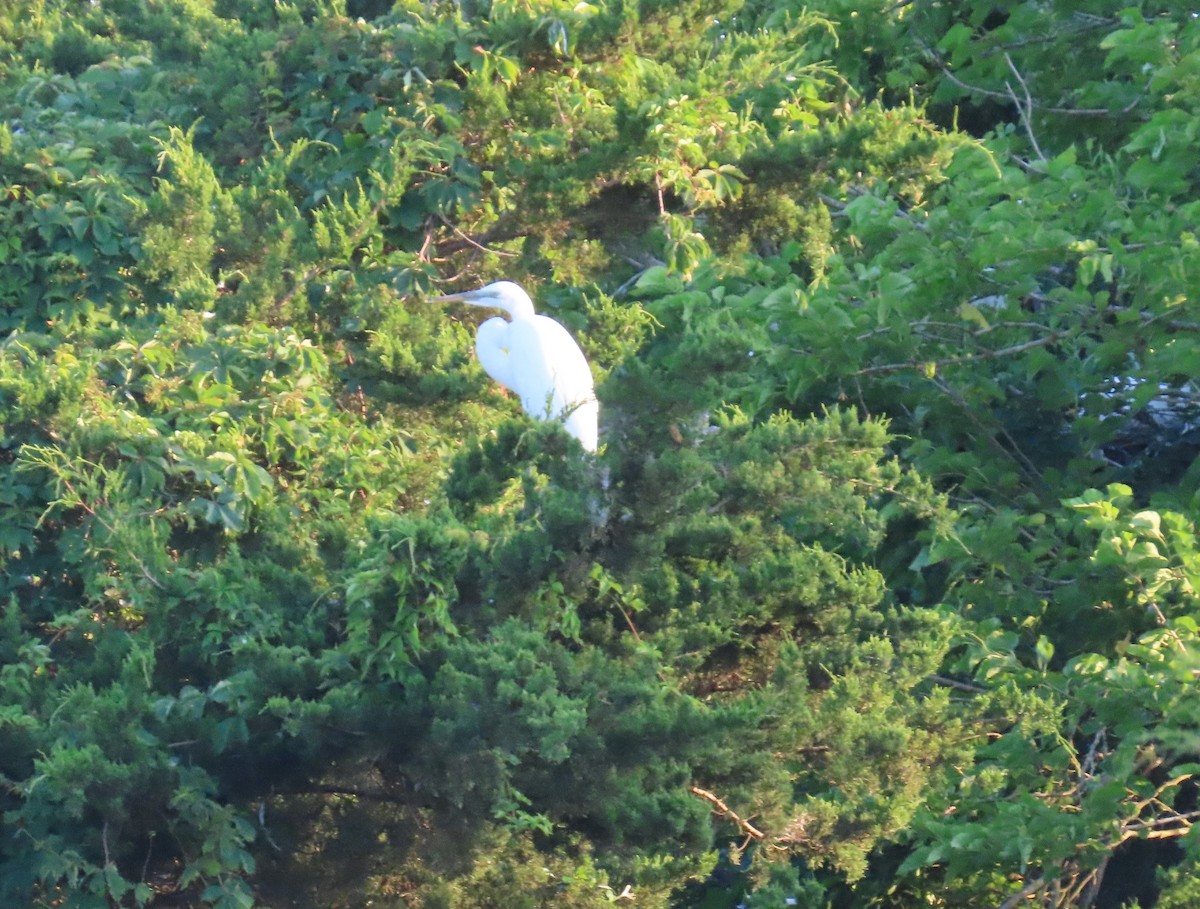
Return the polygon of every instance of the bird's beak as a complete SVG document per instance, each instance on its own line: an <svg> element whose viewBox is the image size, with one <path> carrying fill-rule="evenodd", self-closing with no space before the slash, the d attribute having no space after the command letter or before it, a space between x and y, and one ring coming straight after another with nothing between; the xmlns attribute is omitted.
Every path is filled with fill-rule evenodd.
<svg viewBox="0 0 1200 909"><path fill-rule="evenodd" d="M430 302L434 303L457 302L465 303L477 306L494 307L490 295L483 294L481 290L474 290L448 294L432 298Z"/></svg>

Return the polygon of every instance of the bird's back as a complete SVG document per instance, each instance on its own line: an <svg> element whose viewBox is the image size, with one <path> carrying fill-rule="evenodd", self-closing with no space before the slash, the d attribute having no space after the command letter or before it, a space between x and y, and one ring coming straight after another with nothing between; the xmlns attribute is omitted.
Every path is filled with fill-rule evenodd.
<svg viewBox="0 0 1200 909"><path fill-rule="evenodd" d="M560 323L546 316L537 315L531 318L515 319L511 324L512 389L518 394L527 413L542 419L562 419L567 430L579 440L586 450L595 451L598 444L598 405L595 398L592 375L584 355L572 336Z"/></svg>
<svg viewBox="0 0 1200 909"><path fill-rule="evenodd" d="M598 447L598 428L599 406L594 394L591 398L579 404L564 421L564 426L570 434L577 438L585 450L594 453Z"/></svg>

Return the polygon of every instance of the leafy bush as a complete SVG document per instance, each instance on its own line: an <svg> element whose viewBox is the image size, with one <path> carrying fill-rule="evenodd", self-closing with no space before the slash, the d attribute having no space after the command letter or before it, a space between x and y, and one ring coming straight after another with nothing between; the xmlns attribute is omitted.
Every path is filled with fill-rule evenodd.
<svg viewBox="0 0 1200 909"><path fill-rule="evenodd" d="M1198 401L1195 376L1197 19L1172 5L808 4L779 0L657 2L265 3L46 0L0 12L0 410L0 812L0 893L7 905L243 907L289 903L448 906L736 905L1099 905L1129 896L1183 905L1194 854L1196 736ZM503 276L523 282L581 340L599 380L604 448L592 459L557 426L534 423L471 362L472 321L424 301L428 290ZM1166 843L1153 857L1179 866L1120 895L1104 872Z"/></svg>

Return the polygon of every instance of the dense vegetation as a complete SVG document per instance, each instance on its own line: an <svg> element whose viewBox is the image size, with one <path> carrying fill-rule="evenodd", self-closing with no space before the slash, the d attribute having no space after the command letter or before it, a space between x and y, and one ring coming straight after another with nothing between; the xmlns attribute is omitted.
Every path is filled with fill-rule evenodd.
<svg viewBox="0 0 1200 909"><path fill-rule="evenodd" d="M1200 21L1186 3L737 0L16 0L0 13L0 896L4 906L689 907L913 907L1196 905L1200 646L1200 384L1200 239ZM428 303L429 296L503 277L519 281L580 339L597 375L603 449L593 459L558 426L533 423L481 372L470 349L477 313Z"/></svg>

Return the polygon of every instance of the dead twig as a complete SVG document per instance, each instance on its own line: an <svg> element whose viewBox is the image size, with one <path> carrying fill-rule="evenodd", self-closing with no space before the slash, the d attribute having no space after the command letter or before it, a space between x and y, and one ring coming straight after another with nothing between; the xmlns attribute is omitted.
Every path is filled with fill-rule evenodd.
<svg viewBox="0 0 1200 909"><path fill-rule="evenodd" d="M484 245L469 236L456 226L440 215L437 216L444 226L448 228L467 244L483 252L504 257L515 258L519 254L503 250L495 249Z"/></svg>
<svg viewBox="0 0 1200 909"><path fill-rule="evenodd" d="M720 798L711 792L692 785L690 789L691 793L712 804L719 814L731 820L750 837L756 840L762 840L766 835L747 820L742 818L725 804Z"/></svg>
<svg viewBox="0 0 1200 909"><path fill-rule="evenodd" d="M1032 118L1034 103L1026 81L1017 68L1010 55L1005 51L1004 58L1009 68L1021 87L1024 95L1024 103L1018 98L1010 85L1006 81L1005 85L1009 95L1017 108L1032 146L1039 160L1044 162L1046 159L1034 132Z"/></svg>
<svg viewBox="0 0 1200 909"><path fill-rule="evenodd" d="M990 690L981 686L957 680L946 676L938 675L932 675L931 680L940 685L972 693L986 693Z"/></svg>
<svg viewBox="0 0 1200 909"><path fill-rule="evenodd" d="M1046 882L1044 878L1038 878L1029 882L1019 891L1011 896L1000 905L997 909L1014 909L1020 903L1046 887Z"/></svg>

